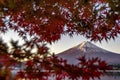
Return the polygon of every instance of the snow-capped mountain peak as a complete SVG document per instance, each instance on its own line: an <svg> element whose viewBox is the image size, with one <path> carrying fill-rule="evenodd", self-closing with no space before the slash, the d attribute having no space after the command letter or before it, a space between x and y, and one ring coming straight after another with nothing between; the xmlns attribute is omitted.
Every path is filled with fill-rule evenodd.
<svg viewBox="0 0 120 80"><path fill-rule="evenodd" d="M85 55L87 59L88 58L89 59L93 57L97 57L101 59L101 60L105 60L107 62L111 64L120 64L119 58L120 60L120 54L114 53L101 48L88 41L85 41L80 44L65 51L61 53L60 53L56 55L65 59L67 59L70 64L76 64L78 61L75 59L78 58L80 56L81 56Z"/></svg>
<svg viewBox="0 0 120 80"><path fill-rule="evenodd" d="M79 49L81 49L82 50L87 42L85 41L82 43L81 44L79 47Z"/></svg>
<svg viewBox="0 0 120 80"><path fill-rule="evenodd" d="M88 51L86 50L92 50L90 49L95 50L97 49L95 48L99 48L97 46L88 41L85 41L80 44L76 46L76 48L84 52Z"/></svg>
<svg viewBox="0 0 120 80"><path fill-rule="evenodd" d="M79 49L84 52L86 52L86 49L87 45L86 47L87 42L85 41L83 42L79 45L78 44L77 49Z"/></svg>

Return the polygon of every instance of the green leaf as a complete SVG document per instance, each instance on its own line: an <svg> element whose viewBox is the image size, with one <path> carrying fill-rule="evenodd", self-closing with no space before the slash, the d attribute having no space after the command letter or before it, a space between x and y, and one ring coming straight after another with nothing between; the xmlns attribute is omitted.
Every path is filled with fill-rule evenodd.
<svg viewBox="0 0 120 80"><path fill-rule="evenodd" d="M9 7L13 9L15 6L14 0L9 0Z"/></svg>

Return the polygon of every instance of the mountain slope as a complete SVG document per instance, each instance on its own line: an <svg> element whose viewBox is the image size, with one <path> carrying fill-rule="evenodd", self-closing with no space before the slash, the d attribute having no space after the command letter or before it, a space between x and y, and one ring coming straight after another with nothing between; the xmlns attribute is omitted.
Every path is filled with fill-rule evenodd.
<svg viewBox="0 0 120 80"><path fill-rule="evenodd" d="M81 56L85 55L87 59L94 57L97 57L103 60L104 60L110 64L120 64L120 60L119 62L120 58L120 54L114 53L103 49L95 45L90 42L87 41L86 43L84 40L84 42L78 45L63 52L56 55L58 56L68 60L68 63L73 64L79 63L78 62L77 58Z"/></svg>

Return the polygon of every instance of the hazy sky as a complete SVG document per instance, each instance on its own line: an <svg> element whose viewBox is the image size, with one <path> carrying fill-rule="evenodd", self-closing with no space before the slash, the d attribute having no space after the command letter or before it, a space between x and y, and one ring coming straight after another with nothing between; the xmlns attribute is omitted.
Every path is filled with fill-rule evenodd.
<svg viewBox="0 0 120 80"><path fill-rule="evenodd" d="M85 38L85 37L78 35L80 36L75 35L75 36L71 38L68 36L62 36L61 40L59 40L59 41L55 43L50 46L51 48L51 52L59 53L66 50L79 44L83 42L84 41L90 41L90 40ZM115 52L120 54L120 36L118 37L114 40L111 39L111 40L107 42L104 40L100 43L101 42L91 42L94 44L100 47L109 51Z"/></svg>
<svg viewBox="0 0 120 80"><path fill-rule="evenodd" d="M56 42L51 45L47 45L50 47L50 52L59 53L66 50L79 44L83 42L84 41L91 41L89 39L83 38L85 37L78 35L80 36L75 35L74 37L70 38L69 36L65 35L63 36L62 36L60 40ZM120 36L118 37L114 40L111 39L110 41L106 42L107 41L102 41L102 43L96 42L91 42L94 44L100 47L109 51L115 52L120 54ZM12 32L14 31L10 31L3 36L3 37L5 40L5 42L7 42L11 40L11 39L18 40L18 35L14 33ZM21 38L20 40L22 40Z"/></svg>

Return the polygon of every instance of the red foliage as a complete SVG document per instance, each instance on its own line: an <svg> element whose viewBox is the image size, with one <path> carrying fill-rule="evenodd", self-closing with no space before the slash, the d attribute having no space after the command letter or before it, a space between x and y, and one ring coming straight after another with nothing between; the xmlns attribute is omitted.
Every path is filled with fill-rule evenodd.
<svg viewBox="0 0 120 80"><path fill-rule="evenodd" d="M5 45L0 42L0 58L2 54L2 59L3 57L5 60L3 65L6 65L10 57L8 57L12 55L13 61L15 60L20 61L26 59L30 60L26 63L26 69L22 72L21 70L18 74L19 77L32 78L36 78L44 80L47 80L49 76L53 76L54 77L58 80L65 79L65 77L67 77L73 79L77 79L81 77L85 80L90 80L88 79L93 78L98 77L99 78L102 73L100 70L104 70L108 69L108 65L103 61L99 60L98 58L94 58L89 60L86 60L84 56L79 58L80 63L77 64L79 65L73 65L67 64L66 60L60 59L59 59L55 56L47 56L49 52L48 53L48 48L43 44L47 43L51 43L56 41L60 39L62 34L68 34L73 37L73 34L80 34L95 41L100 41L104 39L107 41L108 40L112 38L114 39L119 33L120 35L120 10L119 12L120 5L120 1L118 0L115 1L111 0L49 0L0 0L0 32L4 33L8 30L11 29L18 32L19 36L23 38L26 42L22 46L18 46L17 43L12 41L11 43L13 47L12 51L8 52L7 46L6 48ZM35 47L37 47L37 53L33 54L32 54L31 50ZM30 41L27 41L27 34L31 37Z"/></svg>
<svg viewBox="0 0 120 80"><path fill-rule="evenodd" d="M109 0L111 1L103 0L89 0L91 1L85 0L81 1L71 0L72 1L67 0L63 1L63 0L58 1L52 0L50 2L46 0L37 1L37 0L30 1L26 0L21 0L15 1L17 0L12 0L8 1L0 0L1 9L2 11L1 16L3 13L4 17L0 17L0 20L4 18L6 16L9 16L10 14L10 21L8 22L9 28L11 28L17 31L20 35L21 36L25 38L26 33L27 33L35 38L32 38L37 42L41 41L45 41L49 43L51 43L55 41L60 39L61 35L67 33L71 36L75 33L84 35L87 38L91 38L91 40L100 41L104 39L107 40L112 38L114 39L120 32L120 18L119 11L120 5L119 7L120 2L119 1L115 1ZM4 25L6 24L2 21L0 21L0 25L6 26ZM3 27L1 30L2 31L8 30ZM15 25L11 22L17 23L17 25ZM6 6L6 10L2 9ZM10 6L11 4L12 6L12 7ZM23 30L20 29L23 28Z"/></svg>
<svg viewBox="0 0 120 80"><path fill-rule="evenodd" d="M68 78L71 79L77 79L82 78L84 80L89 80L90 78L94 79L95 78L100 78L101 74L102 76L103 71L110 69L110 68L105 62L98 59L99 58L94 58L87 60L86 60L84 56L79 58L80 63L77 64L79 65L73 65L67 64L65 60L57 58L54 54L53 56L48 57L44 59L38 59L35 63L34 59L32 63L32 61L28 61L26 64L25 77L21 76L20 77L21 73L18 73L19 77L24 78L26 77L32 79L39 79L46 80L52 78L57 79L55 80L60 80ZM34 65L33 63L34 61Z"/></svg>

